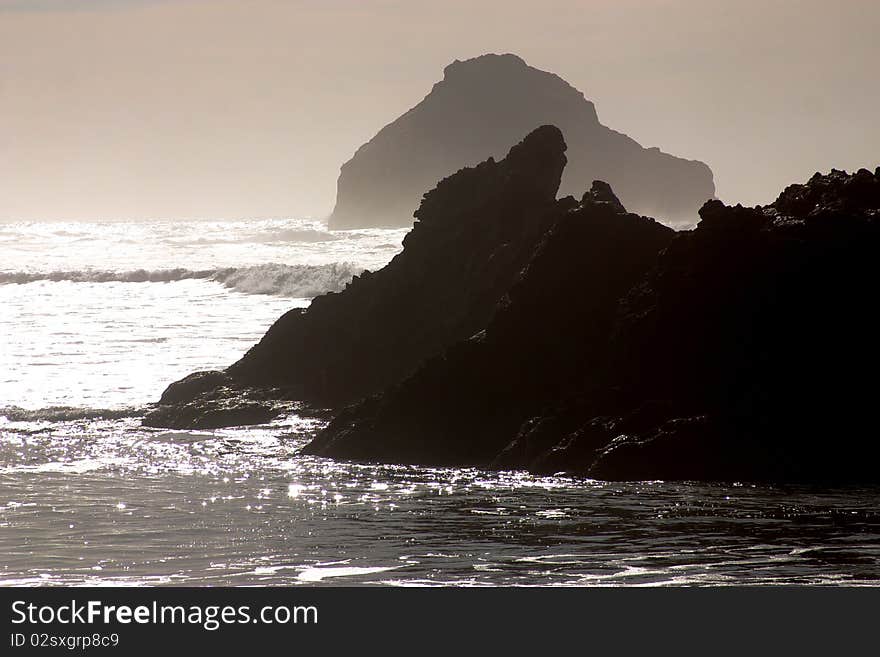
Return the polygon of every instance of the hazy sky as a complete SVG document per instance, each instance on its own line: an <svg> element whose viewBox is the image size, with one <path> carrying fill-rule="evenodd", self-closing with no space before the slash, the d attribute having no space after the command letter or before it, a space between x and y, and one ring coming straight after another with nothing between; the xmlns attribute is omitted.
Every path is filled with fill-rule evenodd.
<svg viewBox="0 0 880 657"><path fill-rule="evenodd" d="M0 0L0 218L323 216L332 208L339 165L380 128L423 98L449 62L488 52L515 52L533 66L559 74L596 103L601 122L650 146L708 163L714 171L719 198L729 201L769 202L786 183L804 179L817 170L880 166L880 3L875 0L543 0L539 2L430 0Z"/></svg>

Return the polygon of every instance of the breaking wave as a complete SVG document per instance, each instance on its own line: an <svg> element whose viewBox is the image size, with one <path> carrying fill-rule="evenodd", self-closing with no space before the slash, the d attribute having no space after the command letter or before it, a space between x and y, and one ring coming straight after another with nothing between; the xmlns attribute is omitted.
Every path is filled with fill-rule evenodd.
<svg viewBox="0 0 880 657"><path fill-rule="evenodd" d="M211 278L236 291L253 294L272 294L297 298L312 297L328 292L336 292L342 290L353 277L362 272L363 268L347 262L322 265L283 265L271 264L218 270Z"/></svg>
<svg viewBox="0 0 880 657"><path fill-rule="evenodd" d="M265 243L281 242L286 243L296 242L301 243L318 243L334 241L342 239L340 235L321 230L288 228L267 232L263 231L242 236L228 237L201 237L173 241L180 244L197 244L201 245L222 244Z"/></svg>
<svg viewBox="0 0 880 657"><path fill-rule="evenodd" d="M248 294L266 294L299 298L312 297L328 292L340 291L356 275L364 269L348 261L321 265L286 265L273 263L246 267L193 270L182 268L154 270L140 269L120 272L99 270L39 272L0 272L0 284L23 284L44 281L59 282L64 281L90 283L123 282L172 282L191 279L201 279L219 282L228 288Z"/></svg>
<svg viewBox="0 0 880 657"><path fill-rule="evenodd" d="M112 409L101 409L63 406L57 406L33 410L25 409L15 406L0 407L0 418L5 418L10 422L38 422L43 421L58 422L82 420L113 419L136 417L143 413L143 409L132 408Z"/></svg>

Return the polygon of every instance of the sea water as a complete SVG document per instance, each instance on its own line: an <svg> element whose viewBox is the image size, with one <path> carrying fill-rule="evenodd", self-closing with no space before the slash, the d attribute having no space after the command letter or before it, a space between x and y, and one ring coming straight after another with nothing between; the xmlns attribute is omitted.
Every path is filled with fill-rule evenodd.
<svg viewBox="0 0 880 657"><path fill-rule="evenodd" d="M880 489L786 487L733 483L602 482L562 476L537 477L522 472L345 463L298 454L323 423L293 414L266 425L206 431L177 431L143 428L139 419L168 383L195 370L225 367L239 358L281 314L323 292L338 290L359 270L379 268L398 252L405 230L329 231L318 221L283 219L0 223L0 583L8 585L285 585L308 584L482 585L880 584Z"/></svg>

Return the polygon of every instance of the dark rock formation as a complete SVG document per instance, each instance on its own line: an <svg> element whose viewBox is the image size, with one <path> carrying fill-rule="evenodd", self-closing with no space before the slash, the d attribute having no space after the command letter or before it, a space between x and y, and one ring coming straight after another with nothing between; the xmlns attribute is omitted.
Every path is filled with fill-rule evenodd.
<svg viewBox="0 0 880 657"><path fill-rule="evenodd" d="M608 181L630 210L672 222L692 225L698 208L715 194L712 173L702 162L677 158L653 148L646 149L627 136L600 124L593 103L556 75L530 67L518 56L489 54L465 61L456 61L445 68L444 77L422 102L385 127L342 166L338 182L336 206L329 222L332 228L409 225L424 190L462 166L477 163L490 154L500 156L513 143L537 125L550 124L560 127L568 145L569 164L561 182L561 194L579 195L592 179Z"/></svg>
<svg viewBox="0 0 880 657"><path fill-rule="evenodd" d="M307 449L308 453L358 459L430 463L448 465L485 464L503 449L524 421L561 396L607 378L605 353L613 328L618 300L640 280L675 233L654 220L627 213L606 184L597 181L580 204L560 201L557 221L548 231L518 282L511 289L485 330L426 362L414 375L378 397L340 414Z"/></svg>
<svg viewBox="0 0 880 657"><path fill-rule="evenodd" d="M285 398L303 400L318 406L339 406L380 390L410 374L424 359L459 340L465 339L486 326L500 298L507 292L555 217L557 188L566 162L565 145L559 129L546 125L533 131L500 162L490 159L473 168L466 168L442 181L424 197L413 229L404 240L404 250L381 270L356 276L344 291L317 297L307 310L295 309L282 316L244 357L224 372L192 375L168 388L148 422L176 427L203 417L198 409L220 405L227 396L216 394L221 387L239 401L245 389L279 388Z"/></svg>
<svg viewBox="0 0 880 657"><path fill-rule="evenodd" d="M626 385L633 400L664 398L671 403L665 417L635 432L614 431L614 441L601 447L594 462L582 461L580 467L593 476L604 478L708 478L872 480L880 479L874 466L880 453L880 441L875 440L874 385L870 383L880 364L876 299L880 273L875 261L880 253L880 179L865 169L851 175L838 171L815 176L805 185L790 185L769 208L727 207L715 200L704 205L698 229L679 235L659 259L656 268L623 301L612 351L618 384Z"/></svg>
<svg viewBox="0 0 880 657"><path fill-rule="evenodd" d="M697 229L674 235L649 220L625 213L606 185L596 184L580 205L562 213L485 331L433 358L402 383L340 414L306 449L309 453L348 458L446 464L486 464L545 472L568 471L605 479L799 480L878 481L874 378L880 364L876 299L880 273L880 172L860 171L851 175L839 171L787 188L770 207L728 207L717 201L705 203Z"/></svg>
<svg viewBox="0 0 880 657"><path fill-rule="evenodd" d="M199 372L170 386L144 424L186 428L262 422L307 404L343 409L305 449L308 454L361 460L563 471L604 479L666 479L877 482L880 442L876 437L874 377L880 369L877 312L880 242L880 171L833 172L787 188L771 206L750 208L705 202L697 228L677 233L647 217L629 213L607 183L598 181L580 198L555 199L565 163L565 144L558 128L543 125L512 149L504 160L462 169L425 195L402 252L383 269L357 277L343 292L317 297L309 308L285 314L245 357L223 372Z"/></svg>
<svg viewBox="0 0 880 657"><path fill-rule="evenodd" d="M297 402L284 399L283 391L276 389L241 386L225 373L216 371L194 373L169 386L163 394L157 406L146 414L143 421L144 426L180 429L212 429L224 427L263 424L300 408Z"/></svg>

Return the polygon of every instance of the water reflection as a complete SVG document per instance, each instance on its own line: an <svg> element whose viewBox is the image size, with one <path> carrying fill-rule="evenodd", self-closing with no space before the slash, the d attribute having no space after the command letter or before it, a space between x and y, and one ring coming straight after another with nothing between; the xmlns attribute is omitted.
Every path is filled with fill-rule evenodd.
<svg viewBox="0 0 880 657"><path fill-rule="evenodd" d="M625 484L465 469L353 464L295 455L321 424L294 416L265 427L199 432L144 430L133 417L107 420L83 419L42 425L26 422L6 422L0 442L0 550L6 557L0 568L3 584L36 585L56 584L321 585L373 583L400 585L599 585L825 583L876 584L880 578L880 516L876 506L878 490L785 488L681 484L649 482Z"/></svg>

